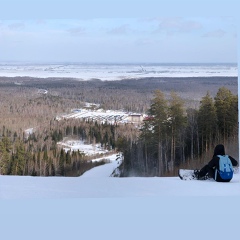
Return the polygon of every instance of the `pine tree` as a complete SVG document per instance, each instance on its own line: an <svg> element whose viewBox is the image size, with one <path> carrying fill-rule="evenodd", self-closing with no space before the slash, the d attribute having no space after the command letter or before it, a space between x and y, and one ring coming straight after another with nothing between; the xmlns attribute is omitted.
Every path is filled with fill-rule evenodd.
<svg viewBox="0 0 240 240"><path fill-rule="evenodd" d="M189 137L190 141L190 159L194 159L194 155L196 151L197 153L198 156L200 154L199 147L199 139L198 124L198 120L197 122L198 116L198 110L190 108L186 110L187 114L187 136ZM195 151L195 149L196 149L198 150ZM186 140L188 140L187 138Z"/></svg>
<svg viewBox="0 0 240 240"><path fill-rule="evenodd" d="M171 141L171 148L170 167L170 171L173 171L176 155L176 149L177 147L181 149L184 147L184 144L181 140L181 135L186 123L186 118L184 115L184 104L183 100L174 92L171 92L171 97L169 101L168 116L168 122L170 131ZM178 158L178 162L180 161Z"/></svg>
<svg viewBox="0 0 240 240"><path fill-rule="evenodd" d="M60 152L59 167L60 175L63 176L65 175L65 169L66 155L64 150L62 148Z"/></svg>
<svg viewBox="0 0 240 240"><path fill-rule="evenodd" d="M166 140L167 120L167 110L168 110L167 106L167 102L164 95L160 90L156 90L154 94L154 99L153 97L152 103L150 107L149 112L152 118L154 140L155 140L156 147L158 159L158 176L162 176L164 171L163 154L163 145L165 138Z"/></svg>
<svg viewBox="0 0 240 240"><path fill-rule="evenodd" d="M33 163L33 167L32 174L30 175L35 176L37 175L36 168L36 161L37 163L36 159L36 155L34 153L33 155L33 159L32 157Z"/></svg>
<svg viewBox="0 0 240 240"><path fill-rule="evenodd" d="M207 92L206 96L202 98L202 100L200 103L200 105L198 117L198 124L200 133L201 141L202 151L207 151L211 146L214 142L215 136L216 136L217 126L217 117L213 99L210 96L209 92Z"/></svg>
<svg viewBox="0 0 240 240"><path fill-rule="evenodd" d="M18 140L16 144L16 151L14 155L14 160L12 164L11 174L16 175L22 175L24 174L24 170L26 165L25 152L24 144Z"/></svg>
<svg viewBox="0 0 240 240"><path fill-rule="evenodd" d="M36 172L38 169L39 175L40 177L42 173L41 170L41 156L40 151L38 151L37 156L36 169L37 169Z"/></svg>
<svg viewBox="0 0 240 240"><path fill-rule="evenodd" d="M238 96L232 95L231 100L231 102L229 112L227 116L227 122L229 123L228 127L229 135L239 136L238 135Z"/></svg>
<svg viewBox="0 0 240 240"><path fill-rule="evenodd" d="M10 165L11 157L10 153L11 155L12 146L10 141L8 137L4 137L0 143L0 175L1 173L3 175L8 174Z"/></svg>
<svg viewBox="0 0 240 240"><path fill-rule="evenodd" d="M148 117L145 119L144 120L140 130L141 132L139 139L142 143L144 155L145 163L145 174L146 176L149 172L149 165L151 165L151 163L149 163L150 156L149 156L151 152L154 152L153 146L154 148L153 131L153 117Z"/></svg>
<svg viewBox="0 0 240 240"><path fill-rule="evenodd" d="M49 161L47 150L44 150L43 157L43 163L44 167L43 165L44 169L43 172L44 176L50 175L49 174L49 166L50 168L49 164L50 166L48 159Z"/></svg>
<svg viewBox="0 0 240 240"><path fill-rule="evenodd" d="M218 91L215 98L215 104L217 116L218 126L219 132L223 139L224 144L226 140L231 134L236 127L238 116L238 111L237 96L234 96L231 92L231 91L224 87L223 87L218 90Z"/></svg>

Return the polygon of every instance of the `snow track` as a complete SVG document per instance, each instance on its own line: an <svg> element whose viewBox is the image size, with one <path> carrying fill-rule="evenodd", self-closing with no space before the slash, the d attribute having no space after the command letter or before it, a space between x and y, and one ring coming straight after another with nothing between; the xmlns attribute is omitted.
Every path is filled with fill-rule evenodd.
<svg viewBox="0 0 240 240"><path fill-rule="evenodd" d="M40 177L6 176L0 176L0 199L44 199L79 198L85 198L132 197L164 197L187 196L240 196L240 177L239 173L235 174L231 182L229 183L220 183L213 181L183 181L178 178L180 177L153 177L149 178L139 177L119 178L109 177L118 164L115 157L112 155L111 163L96 167L87 172L82 177Z"/></svg>

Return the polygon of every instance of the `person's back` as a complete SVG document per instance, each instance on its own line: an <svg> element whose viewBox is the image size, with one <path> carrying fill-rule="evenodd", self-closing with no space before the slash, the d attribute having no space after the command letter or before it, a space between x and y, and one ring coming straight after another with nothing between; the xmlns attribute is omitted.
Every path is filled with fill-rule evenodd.
<svg viewBox="0 0 240 240"><path fill-rule="evenodd" d="M202 168L198 174L198 179L203 179L207 176L214 179L215 181L220 182L230 182L233 176L233 166L237 166L238 162L232 157L228 155L225 155L225 150L224 145L220 144L215 147L213 157L211 161L206 165Z"/></svg>
<svg viewBox="0 0 240 240"><path fill-rule="evenodd" d="M233 176L233 165L235 158L234 160L231 156L225 155L217 155L218 160L218 164L216 166L213 178L214 178L215 181L220 182L227 182L231 181L231 180ZM232 159L232 160L230 159L231 157Z"/></svg>

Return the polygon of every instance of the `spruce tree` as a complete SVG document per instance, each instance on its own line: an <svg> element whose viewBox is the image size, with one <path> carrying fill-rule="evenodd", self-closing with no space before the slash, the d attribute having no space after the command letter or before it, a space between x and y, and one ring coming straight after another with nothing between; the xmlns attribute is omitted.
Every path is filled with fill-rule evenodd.
<svg viewBox="0 0 240 240"><path fill-rule="evenodd" d="M14 155L14 160L12 166L11 174L16 175L22 175L24 174L24 170L26 165L25 152L24 144L18 140L16 144L16 151Z"/></svg>
<svg viewBox="0 0 240 240"><path fill-rule="evenodd" d="M167 106L167 102L164 95L160 90L156 90L154 94L154 97L151 104L149 111L150 115L152 118L153 132L153 136L156 148L156 150L158 158L158 176L162 176L164 171L163 154L163 147L164 141L166 137L167 123L167 112L168 108Z"/></svg>
<svg viewBox="0 0 240 240"><path fill-rule="evenodd" d="M65 169L66 155L65 151L64 151L62 148L60 152L59 167L59 171L61 172L59 172L61 176L64 176L65 174Z"/></svg>
<svg viewBox="0 0 240 240"><path fill-rule="evenodd" d="M184 147L184 143L182 137L183 130L186 124L186 118L184 112L184 103L182 99L174 92L171 92L171 97L169 101L168 116L168 121L170 133L169 134L171 137L171 143L170 170L173 171L176 155L176 148L178 148L182 150L182 147ZM181 161L177 158L177 162ZM180 158L180 156L177 157Z"/></svg>
<svg viewBox="0 0 240 240"><path fill-rule="evenodd" d="M207 92L206 96L201 99L198 117L198 123L200 134L202 151L206 151L211 147L214 142L214 139L216 135L217 127L217 118L216 111L213 99L210 96L209 92Z"/></svg>
<svg viewBox="0 0 240 240"><path fill-rule="evenodd" d="M236 127L238 120L238 107L237 96L234 96L231 92L231 91L224 87L218 89L218 91L215 98L215 104L217 116L218 126L219 132L223 139L223 142L225 142L227 138L231 135Z"/></svg>
<svg viewBox="0 0 240 240"><path fill-rule="evenodd" d="M4 137L0 143L0 174L4 175L7 174L8 174L10 165L11 163L11 156L10 154L12 149L12 145L8 137Z"/></svg>
<svg viewBox="0 0 240 240"><path fill-rule="evenodd" d="M186 110L187 116L187 129L186 127L187 133L186 143L187 147L189 145L188 143L190 140L190 151L187 152L190 152L190 159L194 159L194 155L196 152L198 156L200 154L199 147L199 138L198 123L197 118L198 120L198 111L199 110L190 108Z"/></svg>

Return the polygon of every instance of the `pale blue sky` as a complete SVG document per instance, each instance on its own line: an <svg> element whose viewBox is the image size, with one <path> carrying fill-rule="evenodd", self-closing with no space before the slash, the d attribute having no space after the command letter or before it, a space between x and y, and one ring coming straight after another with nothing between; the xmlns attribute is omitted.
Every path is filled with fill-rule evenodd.
<svg viewBox="0 0 240 240"><path fill-rule="evenodd" d="M194 62L237 62L237 20L226 11L226 15L212 10L212 14L207 14L211 3L215 3L215 9L220 8L223 12L224 8L219 1L206 1L206 7L201 8L197 1L192 2L187 0L179 1L157 1L153 0L145 1L112 1L108 0L96 1L92 0L84 1L57 1L53 0L45 1L31 1L25 0L19 1L10 0L1 2L0 17L0 61L64 62ZM198 14L192 10L187 14L183 14L180 10L193 7L199 10ZM5 6L8 12L3 10Z"/></svg>
<svg viewBox="0 0 240 240"><path fill-rule="evenodd" d="M64 62L176 62L237 62L237 33L235 20L231 17L207 17L203 18L181 17L159 17L153 16L144 18L100 18L78 19L59 19L5 20L0 20L0 44L1 52L0 61L7 61Z"/></svg>

